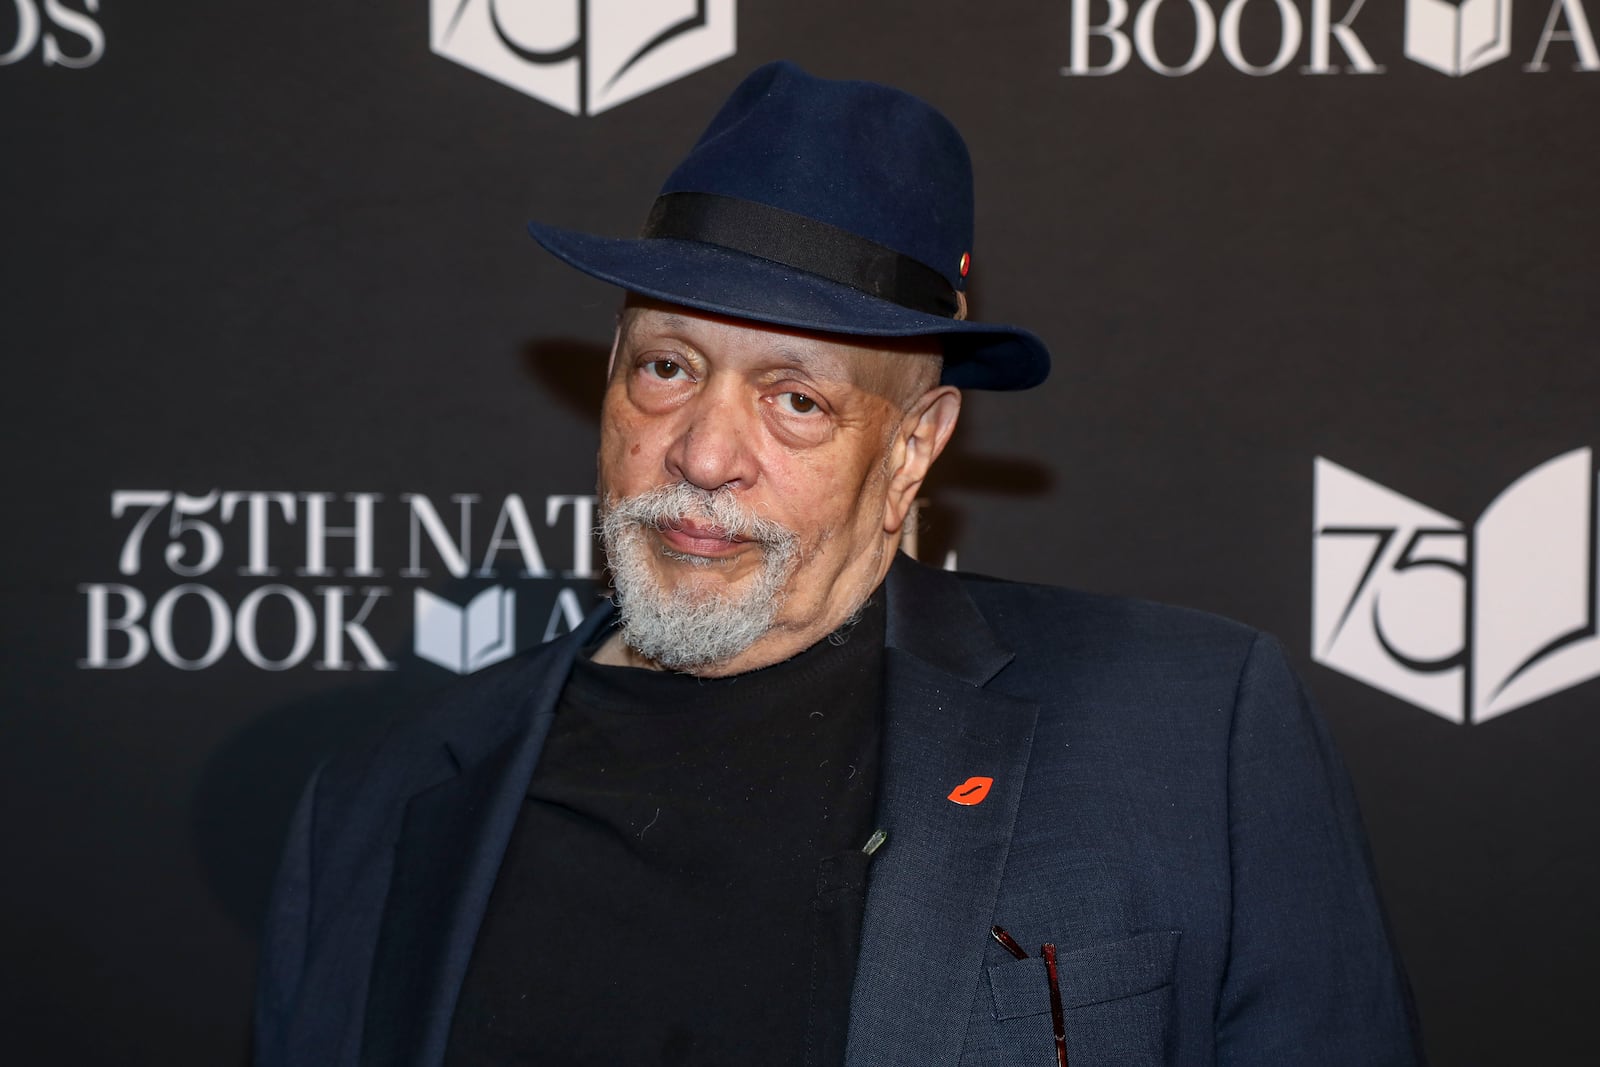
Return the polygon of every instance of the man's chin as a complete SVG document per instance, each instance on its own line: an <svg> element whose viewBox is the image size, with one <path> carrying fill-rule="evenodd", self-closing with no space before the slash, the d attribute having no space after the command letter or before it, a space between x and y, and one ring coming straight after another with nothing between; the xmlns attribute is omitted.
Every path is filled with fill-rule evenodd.
<svg viewBox="0 0 1600 1067"><path fill-rule="evenodd" d="M663 546L652 561L652 570L657 588L666 595L680 595L698 598L721 599L738 596L740 591L761 578L762 559L758 552L727 556L710 556L681 552Z"/></svg>
<svg viewBox="0 0 1600 1067"><path fill-rule="evenodd" d="M728 581L719 572L703 570L677 576L674 581L654 581L624 589L624 583L616 583L623 641L638 655L668 669L697 673L740 655L770 632L782 600L781 594L762 588L760 581Z"/></svg>
<svg viewBox="0 0 1600 1067"><path fill-rule="evenodd" d="M761 524L750 516L722 516L714 530L739 530L740 538L689 536L690 544L674 543L657 524L664 521L649 508L633 508L644 513L629 517L626 499L602 516L602 540L616 593L624 642L640 656L668 668L696 672L705 667L730 661L766 635L776 619L798 561L796 539L778 527L744 541L745 529ZM705 532L714 529L708 522L690 529ZM670 516L691 511L682 508L666 512Z"/></svg>

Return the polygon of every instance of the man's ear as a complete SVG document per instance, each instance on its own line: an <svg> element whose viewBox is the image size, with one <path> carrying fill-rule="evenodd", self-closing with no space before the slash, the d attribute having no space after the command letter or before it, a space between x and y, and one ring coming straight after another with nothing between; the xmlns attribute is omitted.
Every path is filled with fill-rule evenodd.
<svg viewBox="0 0 1600 1067"><path fill-rule="evenodd" d="M923 394L908 411L891 446L889 474L883 532L892 535L900 533L923 482L935 459L942 453L958 422L961 405L961 393L953 386L938 386Z"/></svg>

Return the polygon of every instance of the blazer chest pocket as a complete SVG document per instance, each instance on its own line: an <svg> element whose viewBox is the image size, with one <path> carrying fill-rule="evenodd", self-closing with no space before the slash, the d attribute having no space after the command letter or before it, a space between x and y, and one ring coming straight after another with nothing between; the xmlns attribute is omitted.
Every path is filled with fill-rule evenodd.
<svg viewBox="0 0 1600 1067"><path fill-rule="evenodd" d="M1057 969L1063 1009L1068 1053L1074 1067L1141 1067L1165 1063L1179 931L1151 931L1122 940L1089 945L1057 953ZM1048 982L1043 960L1036 957L1022 960L1007 960L985 968L995 1027L992 1050L1017 1059L995 1062L1034 1062L1034 1052L1047 1054L1054 1048Z"/></svg>

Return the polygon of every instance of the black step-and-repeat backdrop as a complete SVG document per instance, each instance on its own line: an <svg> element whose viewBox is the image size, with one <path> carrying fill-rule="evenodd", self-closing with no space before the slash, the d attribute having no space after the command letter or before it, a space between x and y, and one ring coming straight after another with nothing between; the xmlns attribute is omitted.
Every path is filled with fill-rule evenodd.
<svg viewBox="0 0 1600 1067"><path fill-rule="evenodd" d="M286 815L304 775L333 745L520 648L566 631L600 593L591 531L595 414L616 294L556 264L523 235L529 217L620 235L636 230L660 180L742 74L769 58L907 87L948 112L971 140L981 197L973 285L978 316L1032 325L1057 353L1054 378L1029 395L972 396L952 451L928 487L919 555L967 570L1137 594L1230 614L1285 638L1347 752L1434 1059L1443 1065L1564 1064L1590 1057L1600 941L1600 513L1600 288L1596 271L1600 0L820 0L791 4L650 0L412 0L404 4L137 5L126 0L11 0L0 5L5 491L0 791L5 1057L9 1063L226 1064L244 1060L257 928Z"/></svg>

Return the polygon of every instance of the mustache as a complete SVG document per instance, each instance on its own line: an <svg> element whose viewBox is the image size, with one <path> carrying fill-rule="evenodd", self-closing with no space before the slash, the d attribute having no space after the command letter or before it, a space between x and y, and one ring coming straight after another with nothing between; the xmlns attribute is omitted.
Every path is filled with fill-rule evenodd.
<svg viewBox="0 0 1600 1067"><path fill-rule="evenodd" d="M785 548L795 543L797 536L782 524L759 515L739 500L732 489L705 490L684 481L625 497L606 496L601 507L601 529L615 531L623 525L633 524L662 529L687 521L716 528L724 537Z"/></svg>

